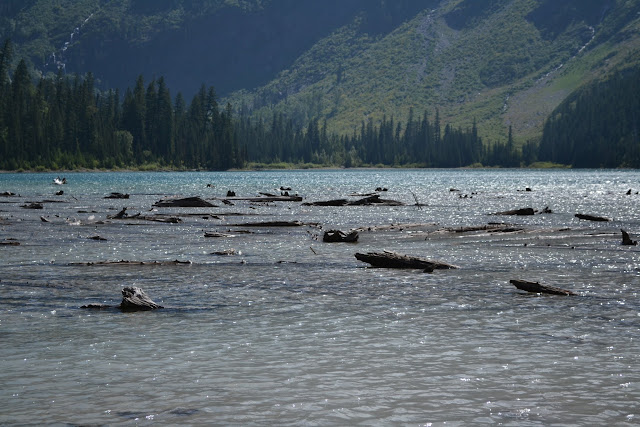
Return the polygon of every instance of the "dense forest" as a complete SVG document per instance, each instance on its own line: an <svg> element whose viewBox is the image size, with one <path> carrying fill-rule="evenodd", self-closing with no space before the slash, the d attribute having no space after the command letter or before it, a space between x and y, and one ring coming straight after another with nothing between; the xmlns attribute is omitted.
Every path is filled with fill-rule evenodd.
<svg viewBox="0 0 640 427"><path fill-rule="evenodd" d="M588 86L574 93L560 105L546 122L540 146L539 159L581 167L591 168L640 167L640 81L640 69L632 68L615 74L608 79Z"/></svg>
<svg viewBox="0 0 640 427"><path fill-rule="evenodd" d="M442 127L437 109L431 121L426 112L418 119L411 111L405 125L392 117L377 124L368 121L350 135L338 135L327 132L326 123L313 119L304 127L296 126L293 121L278 113L267 121L243 116L234 117L232 106L219 107L214 87L203 86L188 104L180 93L172 97L163 77L145 83L142 75L123 95L117 90L102 92L95 88L93 74L68 76L60 72L53 78L42 78L34 84L25 61L20 61L14 71L10 69L11 43L6 41L0 53L0 169L152 168L201 169L220 170L245 167L257 163L277 164L284 163L347 167L370 165L445 167L458 167L481 163L486 165L519 166L521 158L520 153L514 146L510 132L507 142L485 145L479 136L475 125L470 129L460 129L447 125Z"/></svg>

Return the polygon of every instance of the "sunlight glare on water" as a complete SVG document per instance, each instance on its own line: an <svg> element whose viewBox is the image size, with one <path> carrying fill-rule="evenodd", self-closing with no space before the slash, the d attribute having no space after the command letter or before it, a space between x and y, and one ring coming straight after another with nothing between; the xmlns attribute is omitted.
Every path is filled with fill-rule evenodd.
<svg viewBox="0 0 640 427"><path fill-rule="evenodd" d="M638 364L640 260L637 246L621 246L621 228L637 239L640 228L640 173L635 171L515 170L325 170L315 171L140 173L68 173L66 186L51 185L54 174L0 174L0 190L17 194L0 198L0 243L0 257L0 385L0 424L302 424L463 425L484 424L527 425L633 425L638 418L640 395ZM309 202L344 198L352 200L382 187L381 198L402 201L405 206L306 206L299 202L221 202L229 189L241 197L257 197L261 191L279 195L283 186ZM460 267L427 274L419 270L376 269L355 259L354 254L385 250L440 260ZM93 311L79 308L86 303L119 304L123 286L139 286L165 309L127 314L114 309ZM510 278L537 281L577 292L575 297L528 294L511 286ZM166 196L200 196L216 206L204 208L154 208L153 204ZM324 230L361 230L358 244L322 243ZM136 219L111 219L125 206L129 215L177 215L182 222L170 223ZM455 232L458 228L483 226L496 222L512 228L511 232ZM489 214L526 207L553 212L518 217ZM255 227L249 222L302 221L301 227ZM609 222L578 220L576 212L611 218ZM106 199L112 191L129 194L129 199ZM149 263L175 260L192 262L175 266ZM43 210L22 208L31 202L43 202ZM205 238L204 232L222 233L225 237ZM122 260L139 264L97 264ZM231 249L235 255L213 255Z"/></svg>

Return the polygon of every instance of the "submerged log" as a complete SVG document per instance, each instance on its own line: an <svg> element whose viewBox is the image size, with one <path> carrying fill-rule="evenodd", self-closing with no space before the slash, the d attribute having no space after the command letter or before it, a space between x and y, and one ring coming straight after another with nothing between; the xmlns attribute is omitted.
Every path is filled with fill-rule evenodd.
<svg viewBox="0 0 640 427"><path fill-rule="evenodd" d="M214 205L204 200L199 197L189 197L185 198L164 199L157 202L152 206L161 207L215 207Z"/></svg>
<svg viewBox="0 0 640 427"><path fill-rule="evenodd" d="M20 244L20 242L12 239L5 239L7 240L0 241L0 246L19 246Z"/></svg>
<svg viewBox="0 0 640 427"><path fill-rule="evenodd" d="M265 222L259 222L235 224L229 224L229 226L261 227L294 227L306 225L299 221L267 221Z"/></svg>
<svg viewBox="0 0 640 427"><path fill-rule="evenodd" d="M20 207L27 209L43 209L43 205L42 203L34 202L32 203L23 205Z"/></svg>
<svg viewBox="0 0 640 427"><path fill-rule="evenodd" d="M88 266L103 265L116 265L139 266L156 266L179 265L190 265L193 263L190 261L182 261L178 260L168 261L152 261L148 262L144 261L137 261L122 260L118 261L103 261L80 263L72 263L69 265L84 265Z"/></svg>
<svg viewBox="0 0 640 427"><path fill-rule="evenodd" d="M547 285L543 285L537 282L526 281L522 280L513 279L509 281L517 288L528 292L537 293L544 293L558 295L563 295L567 296L572 295L578 295L571 291Z"/></svg>
<svg viewBox="0 0 640 427"><path fill-rule="evenodd" d="M374 205L385 206L403 206L404 203L394 200L385 199L381 199L378 194L374 194L354 201L349 201L346 199L337 199L325 201L312 202L304 203L303 206L370 206Z"/></svg>
<svg viewBox="0 0 640 427"><path fill-rule="evenodd" d="M130 195L117 192L113 192L109 195L104 197L106 199L129 199Z"/></svg>
<svg viewBox="0 0 640 427"><path fill-rule="evenodd" d="M141 311L157 309L163 307L151 300L147 294L140 288L136 287L125 287L122 291L123 299L119 307L123 311Z"/></svg>
<svg viewBox="0 0 640 427"><path fill-rule="evenodd" d="M632 240L629 235L625 230L621 229L622 235L622 245L633 245L633 246L637 245L637 241Z"/></svg>
<svg viewBox="0 0 640 427"><path fill-rule="evenodd" d="M339 230L331 230L325 232L323 236L323 242L330 242L328 243L337 242L341 242L354 243L358 241L359 235L357 231L352 231L348 234L343 232Z"/></svg>
<svg viewBox="0 0 640 427"><path fill-rule="evenodd" d="M523 208L512 210L494 213L493 215L512 215L523 216L534 215L535 213L534 209L529 207L525 208Z"/></svg>
<svg viewBox="0 0 640 427"><path fill-rule="evenodd" d="M453 269L458 268L453 265L441 262L412 256L404 255L387 251L379 253L370 252L366 254L358 253L355 254L356 259L370 264L374 267L406 269L421 269L425 272L431 272L435 269Z"/></svg>
<svg viewBox="0 0 640 427"><path fill-rule="evenodd" d="M574 217L585 220L594 221L607 222L611 220L609 218L592 215L586 214L582 214L578 213L574 215L576 216Z"/></svg>

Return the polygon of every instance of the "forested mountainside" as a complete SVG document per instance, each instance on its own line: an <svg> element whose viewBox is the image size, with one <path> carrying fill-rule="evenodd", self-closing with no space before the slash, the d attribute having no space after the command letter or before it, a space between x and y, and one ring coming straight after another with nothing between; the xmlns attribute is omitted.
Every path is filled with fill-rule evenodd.
<svg viewBox="0 0 640 427"><path fill-rule="evenodd" d="M328 128L339 133L352 132L364 121L380 122L383 116L407 117L410 107L419 111L439 108L442 119L467 128L476 119L480 134L490 139L506 138L506 130L512 126L517 143L540 136L545 118L574 90L622 64L638 61L640 0L193 0L8 0L0 3L0 37L12 39L16 50L14 58L26 58L33 70L54 74L59 66L69 73L93 72L99 89L125 88L141 74L148 81L163 75L169 87L190 98L202 84L215 87L218 94L231 102L235 109L269 120L274 112L283 113L301 127L311 119L328 120Z"/></svg>
<svg viewBox="0 0 640 427"><path fill-rule="evenodd" d="M586 166L640 166L637 149L636 105L628 95L613 110L616 98L606 94L634 90L640 58L640 0L213 0L9 0L0 2L0 37L8 42L0 53L0 149L3 168L68 167L109 167L156 164L170 167L217 168L240 167L248 162L284 162L332 165L368 165L465 166L471 164L518 166L539 160ZM615 138L619 153L593 158L611 139ZM584 114L590 117L589 133L577 125Z"/></svg>

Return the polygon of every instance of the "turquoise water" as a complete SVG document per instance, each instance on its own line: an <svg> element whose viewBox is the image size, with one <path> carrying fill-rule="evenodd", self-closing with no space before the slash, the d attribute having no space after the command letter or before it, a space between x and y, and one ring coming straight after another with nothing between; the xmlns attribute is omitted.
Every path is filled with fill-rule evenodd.
<svg viewBox="0 0 640 427"><path fill-rule="evenodd" d="M0 174L0 190L18 194L0 198L0 242L20 242L19 246L0 245L0 385L0 424L267 424L290 425L365 424L464 425L486 423L512 425L633 425L639 415L638 346L640 266L638 246L621 246L620 228L637 240L640 233L640 173L631 171L426 170L305 171L156 173L67 173L67 186L52 185L57 174ZM405 206L312 207L295 202L258 203L238 200L232 207L219 201L231 189L240 197L279 192L281 185L311 201L350 198L385 187L381 197L405 202ZM438 259L461 267L427 274L412 270L371 269L353 257L356 252L384 250ZM118 305L122 286L139 286L166 309L151 312L87 311L79 307L92 301ZM508 284L515 277L575 290L578 298L526 294ZM212 208L153 208L155 202L167 196L200 196L217 206ZM361 229L358 244L325 244L320 240L324 229ZM125 206L128 214L180 216L181 223L109 219ZM514 233L452 232L455 227L485 225L490 222L511 224ZM523 207L550 208L554 213L520 217L488 214ZM86 265L90 263L121 260L145 262L180 260L190 265ZM272 220L304 222L302 227L256 227L245 224ZM578 221L575 212L611 217L611 222ZM112 191L130 194L130 199L105 199ZM31 202L43 202L43 210L21 208ZM221 232L227 237L206 239L204 232ZM211 254L234 249L235 256Z"/></svg>

